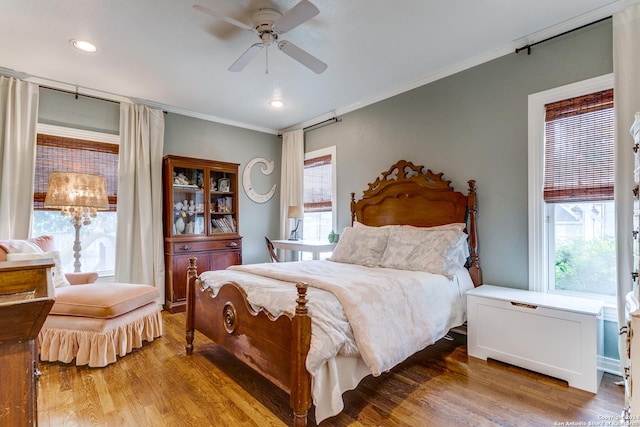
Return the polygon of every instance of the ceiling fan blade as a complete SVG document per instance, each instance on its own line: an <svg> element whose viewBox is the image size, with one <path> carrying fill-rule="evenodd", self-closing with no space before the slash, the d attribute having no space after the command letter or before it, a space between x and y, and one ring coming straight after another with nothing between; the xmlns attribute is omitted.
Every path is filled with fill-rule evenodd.
<svg viewBox="0 0 640 427"><path fill-rule="evenodd" d="M307 0L301 0L301 1L275 21L272 26L275 32L282 34L287 32L317 15L319 11L317 7Z"/></svg>
<svg viewBox="0 0 640 427"><path fill-rule="evenodd" d="M255 56L261 51L264 46L260 43L256 43L251 46L227 69L233 72L238 72L242 71Z"/></svg>
<svg viewBox="0 0 640 427"><path fill-rule="evenodd" d="M326 64L302 49L295 45L290 42L284 40L278 43L278 47L286 54L292 58L316 73L319 74L325 71L328 65Z"/></svg>
<svg viewBox="0 0 640 427"><path fill-rule="evenodd" d="M201 5L194 5L193 8L199 11L210 15L243 29L251 31L255 31L252 27L231 17L227 16L222 13Z"/></svg>

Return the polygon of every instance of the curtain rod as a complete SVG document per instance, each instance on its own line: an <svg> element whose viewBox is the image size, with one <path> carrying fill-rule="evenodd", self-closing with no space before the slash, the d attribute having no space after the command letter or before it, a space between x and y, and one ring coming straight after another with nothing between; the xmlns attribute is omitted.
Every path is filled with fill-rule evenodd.
<svg viewBox="0 0 640 427"><path fill-rule="evenodd" d="M319 127L323 127L334 123L341 122L339 121L343 120L337 117L332 117L332 118L313 124L303 128L303 132L304 131L312 130Z"/></svg>
<svg viewBox="0 0 640 427"><path fill-rule="evenodd" d="M304 131L307 131L314 130L318 128L342 121L342 119L338 117L333 117L323 121L307 126L301 129ZM282 133L278 133L278 137L282 137Z"/></svg>
<svg viewBox="0 0 640 427"><path fill-rule="evenodd" d="M601 22L612 18L612 15L592 22L564 32L547 38L543 40L530 44L528 44L520 48L514 49L516 54L526 49L529 56L531 53L531 48L537 45L573 32L584 28Z"/></svg>
<svg viewBox="0 0 640 427"><path fill-rule="evenodd" d="M75 99L78 99L79 96L86 97L84 98L89 98L113 103L120 104L120 101L117 101L99 97L90 95L83 94L79 93L77 88L75 92L73 91L68 90L59 88L52 87L44 85L40 85L40 88L42 88L70 94L75 95Z"/></svg>
<svg viewBox="0 0 640 427"><path fill-rule="evenodd" d="M39 85L40 88L56 91L69 94L75 95L76 100L80 96L101 101L113 103L120 105L122 101L118 101L104 98L86 94L82 94L77 91L72 91L64 89L52 87L44 85ZM165 110L162 111L165 115L169 113Z"/></svg>

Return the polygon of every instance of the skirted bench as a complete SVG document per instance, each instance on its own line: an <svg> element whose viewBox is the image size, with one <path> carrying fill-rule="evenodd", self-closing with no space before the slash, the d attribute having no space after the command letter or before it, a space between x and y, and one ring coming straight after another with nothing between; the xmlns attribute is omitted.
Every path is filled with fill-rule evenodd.
<svg viewBox="0 0 640 427"><path fill-rule="evenodd" d="M92 367L103 367L130 353L133 349L142 347L144 341L152 341L163 334L161 310L157 300L160 295L158 289L150 285L119 283L94 283L98 277L96 273L73 273L63 274L60 270L59 254L52 236L41 236L35 238L20 240L0 240L0 261L12 261L42 258L53 258L56 265L52 270L55 289L55 302L38 336L40 359L44 361L57 361L70 364L75 358L75 365L88 365Z"/></svg>

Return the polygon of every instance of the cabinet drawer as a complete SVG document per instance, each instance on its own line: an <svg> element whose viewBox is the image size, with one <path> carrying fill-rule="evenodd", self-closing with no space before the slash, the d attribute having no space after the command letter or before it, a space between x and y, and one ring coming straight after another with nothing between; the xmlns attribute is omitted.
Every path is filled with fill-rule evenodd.
<svg viewBox="0 0 640 427"><path fill-rule="evenodd" d="M172 252L175 254L213 250L230 249L241 249L241 239L227 239L225 240L195 241L187 242L174 242L172 246Z"/></svg>

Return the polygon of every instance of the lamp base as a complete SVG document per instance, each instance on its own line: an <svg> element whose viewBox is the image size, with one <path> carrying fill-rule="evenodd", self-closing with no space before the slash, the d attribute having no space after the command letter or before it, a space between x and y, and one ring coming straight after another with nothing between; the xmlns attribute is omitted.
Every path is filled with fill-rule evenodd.
<svg viewBox="0 0 640 427"><path fill-rule="evenodd" d="M290 234L289 241L296 241L300 240L297 234L297 232L296 230L292 230Z"/></svg>
<svg viewBox="0 0 640 427"><path fill-rule="evenodd" d="M78 273L81 272L81 262L80 260L81 256L81 252L80 229L82 224L78 218L74 217L75 223L74 221L75 233L75 239L73 247L75 263L74 261L74 273Z"/></svg>
<svg viewBox="0 0 640 427"><path fill-rule="evenodd" d="M298 229L300 224L300 220L298 219L296 222L296 227L292 230L291 230L289 239L287 240L294 241L300 240L298 236Z"/></svg>

